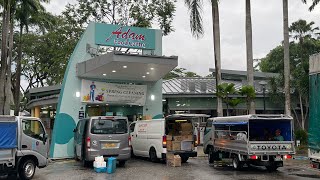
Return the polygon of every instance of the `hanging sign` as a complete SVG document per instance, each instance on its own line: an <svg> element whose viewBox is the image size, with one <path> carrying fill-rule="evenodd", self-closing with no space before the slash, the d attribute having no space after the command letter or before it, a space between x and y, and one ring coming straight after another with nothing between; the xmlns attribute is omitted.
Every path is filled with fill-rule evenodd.
<svg viewBox="0 0 320 180"><path fill-rule="evenodd" d="M82 102L91 103L100 103L117 104L140 105L145 105L147 89L147 85L131 85L123 84L109 83L93 81L86 80L82 80L81 95L81 100Z"/></svg>
<svg viewBox="0 0 320 180"><path fill-rule="evenodd" d="M105 24L100 23L96 23L95 28L95 42L97 45L101 45L118 47L122 47L138 49L151 49L151 50L155 49L155 30L153 29L140 28L136 27L124 26Z"/></svg>

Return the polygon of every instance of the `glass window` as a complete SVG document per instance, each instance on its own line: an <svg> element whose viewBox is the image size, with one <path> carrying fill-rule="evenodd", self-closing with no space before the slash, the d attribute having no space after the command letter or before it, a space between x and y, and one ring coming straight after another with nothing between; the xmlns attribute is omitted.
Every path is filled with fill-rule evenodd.
<svg viewBox="0 0 320 180"><path fill-rule="evenodd" d="M128 130L127 121L123 119L113 120L115 119L103 119L99 120L97 119L93 119L91 125L91 133L94 134L123 134L128 132Z"/></svg>
<svg viewBox="0 0 320 180"><path fill-rule="evenodd" d="M39 121L35 120L29 120L25 119L23 120L22 121L22 125L23 133L26 135L36 139L43 140L44 134L44 130L42 125Z"/></svg>
<svg viewBox="0 0 320 180"><path fill-rule="evenodd" d="M134 132L135 124L137 123L133 123L132 125L131 123L130 129L130 133Z"/></svg>

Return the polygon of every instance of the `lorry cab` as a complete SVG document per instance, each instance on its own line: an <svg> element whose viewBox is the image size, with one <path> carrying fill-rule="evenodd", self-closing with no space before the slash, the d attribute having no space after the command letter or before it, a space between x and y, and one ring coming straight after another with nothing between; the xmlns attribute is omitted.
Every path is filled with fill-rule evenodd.
<svg viewBox="0 0 320 180"><path fill-rule="evenodd" d="M128 120L126 117L114 116L95 116L87 119L80 119L74 131L74 148L75 158L82 160L84 166L86 166L94 161L96 156L103 156L106 160L110 157L116 157L119 162L119 166L124 166L126 161L131 158L131 149L129 145L129 139Z"/></svg>
<svg viewBox="0 0 320 180"><path fill-rule="evenodd" d="M0 174L18 174L20 179L32 179L35 173L36 167L41 168L48 166L48 136L42 123L40 119L34 117L12 116L6 116L0 115L0 166L3 168L0 168Z"/></svg>

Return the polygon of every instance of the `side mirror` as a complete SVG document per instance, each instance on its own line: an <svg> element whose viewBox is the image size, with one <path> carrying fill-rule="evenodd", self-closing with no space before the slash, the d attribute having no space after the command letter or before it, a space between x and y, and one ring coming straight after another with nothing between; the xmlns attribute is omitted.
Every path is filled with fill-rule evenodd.
<svg viewBox="0 0 320 180"><path fill-rule="evenodd" d="M48 138L48 134L44 134L46 133L40 135L40 137L42 138L44 145L45 143L46 142Z"/></svg>

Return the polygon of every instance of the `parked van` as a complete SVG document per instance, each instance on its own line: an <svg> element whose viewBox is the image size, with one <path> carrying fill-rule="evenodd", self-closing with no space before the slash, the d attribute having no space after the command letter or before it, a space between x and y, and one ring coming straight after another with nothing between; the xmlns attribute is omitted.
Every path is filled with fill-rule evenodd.
<svg viewBox="0 0 320 180"><path fill-rule="evenodd" d="M84 166L87 166L94 161L96 156L103 156L106 160L110 157L116 157L118 162L119 162L119 166L124 166L126 161L131 158L131 149L129 144L128 120L126 117L112 116L97 116L95 117L91 117L88 119L81 119L77 124L76 129L74 129L74 142L75 144L74 149L75 159L82 161Z"/></svg>
<svg viewBox="0 0 320 180"><path fill-rule="evenodd" d="M144 120L133 122L130 126L130 134L132 149L132 154L136 156L149 157L152 162L156 162L160 159L166 160L166 153L172 153L176 155L180 155L182 162L186 162L191 157L197 157L196 144L196 138L194 134L193 117L189 116L172 115L163 119Z"/></svg>

